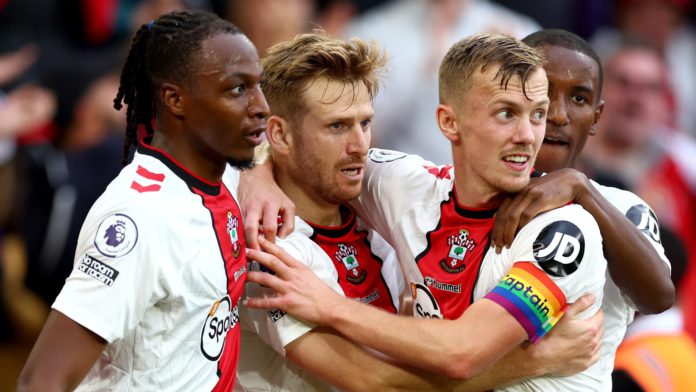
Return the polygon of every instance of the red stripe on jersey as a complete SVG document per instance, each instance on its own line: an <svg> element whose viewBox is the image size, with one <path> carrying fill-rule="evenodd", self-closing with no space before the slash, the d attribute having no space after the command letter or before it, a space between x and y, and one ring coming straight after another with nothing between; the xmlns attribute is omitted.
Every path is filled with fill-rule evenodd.
<svg viewBox="0 0 696 392"><path fill-rule="evenodd" d="M155 184L144 186L134 181L131 184L131 188L139 192L139 193L150 192L155 192L159 191L162 187L158 184Z"/></svg>
<svg viewBox="0 0 696 392"><path fill-rule="evenodd" d="M346 297L358 300L392 313L397 313L391 294L381 271L383 260L373 253L368 238L368 232L361 230L357 230L355 217L351 209L349 222L339 227L327 227L308 223L315 230L311 238L331 259L338 275L338 282L343 290Z"/></svg>
<svg viewBox="0 0 696 392"><path fill-rule="evenodd" d="M238 307L246 279L246 250L244 233L240 209L227 187L223 184L218 195L209 195L193 187L194 192L202 197L204 206L210 211L214 230L216 234L220 251L224 262L224 268L227 278L227 293L231 301L231 305L234 315L238 313L233 310ZM225 345L217 366L219 379L213 391L231 391L234 386L239 355L240 329L239 323L235 321L225 335Z"/></svg>
<svg viewBox="0 0 696 392"><path fill-rule="evenodd" d="M454 189L450 194L450 198L442 202L440 209L440 221L434 229L426 233L427 247L421 253L416 256L415 261L424 278L426 284L435 298L445 319L458 319L473 301L473 293L481 265L487 251L494 220L492 210L466 210L457 206Z"/></svg>
<svg viewBox="0 0 696 392"><path fill-rule="evenodd" d="M160 173L154 173L139 165L137 170L136 173L141 176L147 179L159 182L161 182L165 179L165 175Z"/></svg>

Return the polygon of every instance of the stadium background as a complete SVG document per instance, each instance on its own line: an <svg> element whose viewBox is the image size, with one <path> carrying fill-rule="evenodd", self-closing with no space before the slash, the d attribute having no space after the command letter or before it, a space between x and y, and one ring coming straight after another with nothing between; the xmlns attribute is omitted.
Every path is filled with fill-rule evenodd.
<svg viewBox="0 0 696 392"><path fill-rule="evenodd" d="M690 227L696 216L696 89L696 35L692 0L353 0L0 0L0 391L11 390L51 304L71 268L78 231L89 208L120 168L125 115L111 107L131 34L142 24L168 11L186 8L208 9L236 23L263 53L270 45L319 26L335 36L377 38L392 58L383 93L376 102L376 146L401 149L435 160L449 151L438 152L437 134L430 116L436 102L436 73L438 62L449 46L464 35L482 31L508 32L519 38L539 28L564 28L589 40L602 56L611 56L619 37L630 36L653 46L663 61L656 87L648 74L635 73L636 79L621 79L624 96L637 98L637 102L607 102L606 113L623 106L639 108L638 113L623 113L644 127L626 131L629 166L641 168L636 173L625 173L601 166L601 146L589 145L582 167L589 175L632 190L648 201L656 211L664 229L675 233L688 253L687 278L680 292L689 330L696 337L696 300L696 230ZM417 139L424 134L435 143L429 147ZM651 117L644 108L663 108ZM419 110L425 113L426 125L418 118Z"/></svg>

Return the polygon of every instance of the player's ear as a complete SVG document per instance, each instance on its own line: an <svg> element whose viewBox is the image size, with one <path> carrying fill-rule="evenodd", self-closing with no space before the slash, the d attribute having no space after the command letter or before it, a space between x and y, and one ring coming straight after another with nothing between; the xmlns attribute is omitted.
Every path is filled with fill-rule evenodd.
<svg viewBox="0 0 696 392"><path fill-rule="evenodd" d="M179 117L183 117L185 112L184 109L184 98L180 87L174 84L168 83L163 83L160 87L159 91L160 99L163 103L166 110L170 111L174 116Z"/></svg>
<svg viewBox="0 0 696 392"><path fill-rule="evenodd" d="M290 124L285 118L275 115L271 115L267 120L267 138L274 154L288 155L293 143L292 136L292 132L290 132Z"/></svg>
<svg viewBox="0 0 696 392"><path fill-rule="evenodd" d="M593 122L591 126L589 134L593 136L596 135L597 131L597 125L603 111L605 103L601 98L595 110L594 115Z"/></svg>
<svg viewBox="0 0 696 392"><path fill-rule="evenodd" d="M438 125L441 131L445 137L449 140L454 143L458 142L460 138L457 121L453 108L451 106L443 104L439 104L436 109L436 114Z"/></svg>

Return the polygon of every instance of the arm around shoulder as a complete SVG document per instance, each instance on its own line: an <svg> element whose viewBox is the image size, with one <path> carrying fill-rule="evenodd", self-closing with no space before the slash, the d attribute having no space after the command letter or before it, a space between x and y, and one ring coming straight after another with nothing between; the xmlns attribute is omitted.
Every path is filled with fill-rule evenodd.
<svg viewBox="0 0 696 392"><path fill-rule="evenodd" d="M598 225L603 238L605 255L611 277L620 289L629 296L640 312L644 314L659 313L671 307L675 300L675 290L670 278L670 271L650 241L654 241L642 233L643 229L638 227L605 198L599 190L587 180L578 184L579 190L576 202L592 214ZM642 218L638 221L646 222L644 230L650 230L654 226L658 236L656 240L659 244L659 229L654 215L646 204L635 204L640 207Z"/></svg>

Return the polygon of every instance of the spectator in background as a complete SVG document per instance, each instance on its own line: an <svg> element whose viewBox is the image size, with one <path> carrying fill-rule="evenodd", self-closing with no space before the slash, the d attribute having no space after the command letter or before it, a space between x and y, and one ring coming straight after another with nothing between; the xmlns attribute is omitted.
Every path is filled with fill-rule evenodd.
<svg viewBox="0 0 696 392"><path fill-rule="evenodd" d="M693 7L693 0L616 0L616 28L607 28L599 30L592 39L592 44L601 55L606 55L618 46L624 34L634 36L653 45L665 60L670 75L673 81L673 95L670 109L673 113L670 122L675 128L696 137L696 79L693 72L696 67L696 32L688 23L688 15Z"/></svg>
<svg viewBox="0 0 696 392"><path fill-rule="evenodd" d="M227 6L227 13L226 18L239 27L258 49L260 56L264 56L268 48L277 43L290 40L296 35L310 29L310 24L315 12L315 0L256 0L252 1L240 0L230 0Z"/></svg>
<svg viewBox="0 0 696 392"><path fill-rule="evenodd" d="M660 314L637 316L633 324L629 326L626 337L617 352L614 372L612 376L614 392L661 392L665 391L686 392L693 390L693 376L696 372L696 344L691 336L684 331L683 314L678 301L672 308ZM665 251L672 265L672 280L678 289L686 268L686 253L683 243L670 230L662 230L661 236Z"/></svg>
<svg viewBox="0 0 696 392"><path fill-rule="evenodd" d="M346 37L357 36L366 40L374 39L384 46L390 58L383 91L377 98L375 105L376 116L375 127L380 130L380 138L372 144L379 147L411 152L435 163L443 164L450 155L450 146L446 139L437 136L437 128L433 120L433 114L438 101L437 72L441 60L449 47L463 37L480 32L490 32L505 33L520 38L540 28L531 18L513 12L486 0L402 0L388 3L357 18L347 31Z"/></svg>
<svg viewBox="0 0 696 392"><path fill-rule="evenodd" d="M0 190L0 312L0 390L14 390L18 374L58 292L70 272L80 226L90 207L121 168L123 115L111 107L118 87L118 75L109 73L121 64L127 52L126 41L135 18L146 18L145 23L176 4L183 8L183 0L31 0L0 0Z"/></svg>
<svg viewBox="0 0 696 392"><path fill-rule="evenodd" d="M259 53L263 56L272 45L290 40L298 34L320 28L330 36L341 36L355 16L387 0L257 0L253 1L237 0L218 0L213 2L225 17L240 28L258 48Z"/></svg>
<svg viewBox="0 0 696 392"><path fill-rule="evenodd" d="M617 50L605 60L604 98L607 104L598 125L597 135L589 140L583 158L588 174L602 183L602 179L614 178L641 197L652 206L664 227L671 228L681 238L687 249L689 265L681 291L687 331L696 336L696 229L693 225L696 209L696 167L688 162L696 155L694 141L669 129L667 125L666 67L659 53L649 45L626 39Z"/></svg>
<svg viewBox="0 0 696 392"><path fill-rule="evenodd" d="M37 296L25 286L26 266L26 257L19 227L19 207L21 200L19 189L24 177L20 169L16 143L17 138L32 132L50 122L56 110L56 99L54 94L45 88L33 83L16 83L36 60L38 52L35 46L27 45L18 50L0 54L0 119L0 200L0 390L9 390L14 387L4 380L13 380L20 369L16 358L22 358L28 351L29 345L37 335L47 313L47 308Z"/></svg>

